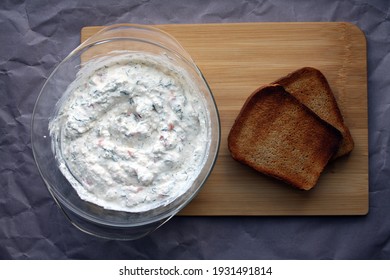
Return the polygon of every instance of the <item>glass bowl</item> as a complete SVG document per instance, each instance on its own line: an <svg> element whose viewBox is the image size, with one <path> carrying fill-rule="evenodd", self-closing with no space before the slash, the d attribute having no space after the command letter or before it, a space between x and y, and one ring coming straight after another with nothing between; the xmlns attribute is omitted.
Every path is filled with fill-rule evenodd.
<svg viewBox="0 0 390 280"><path fill-rule="evenodd" d="M104 28L83 43L70 53L54 70L45 83L37 99L32 116L32 149L37 166L46 185L53 198L63 212L73 225L83 231L96 236L112 239L129 240L137 239L155 230L176 214L194 198L204 184L211 172L216 160L220 143L220 123L217 107L210 89L204 77L190 56L178 42L172 36L161 30L148 26L128 24L119 24ZM161 206L144 211L134 211L110 210L82 199L59 167L59 161L54 148L52 136L49 129L49 122L58 112L58 105L68 88L75 80L87 61L112 57L124 53L138 53L168 58L170 62L184 70L196 86L206 112L207 146L199 173L186 192L168 203Z"/></svg>

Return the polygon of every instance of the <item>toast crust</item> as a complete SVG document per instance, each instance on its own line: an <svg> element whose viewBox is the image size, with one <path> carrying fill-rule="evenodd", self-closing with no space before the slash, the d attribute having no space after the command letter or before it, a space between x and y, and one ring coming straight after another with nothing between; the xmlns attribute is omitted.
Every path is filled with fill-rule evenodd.
<svg viewBox="0 0 390 280"><path fill-rule="evenodd" d="M258 171L281 180L300 189L308 190L314 187L329 160L338 149L342 137L338 130L323 120L286 91L280 85L268 85L258 89L246 100L231 129L228 138L228 147L231 154L234 159L253 168Z"/></svg>
<svg viewBox="0 0 390 280"><path fill-rule="evenodd" d="M333 159L349 154L354 149L354 142L350 131L344 122L344 120L334 95L325 76L318 69L311 67L304 67L293 72L279 79L273 83L281 85L292 95L318 115L321 118L339 130L343 137L340 147L333 157Z"/></svg>

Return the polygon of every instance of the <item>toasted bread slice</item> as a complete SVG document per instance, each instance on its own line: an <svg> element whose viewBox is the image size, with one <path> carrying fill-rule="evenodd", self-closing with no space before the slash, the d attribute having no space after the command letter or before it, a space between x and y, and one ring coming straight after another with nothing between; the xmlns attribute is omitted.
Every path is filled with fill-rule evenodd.
<svg viewBox="0 0 390 280"><path fill-rule="evenodd" d="M324 75L317 69L310 67L306 67L297 70L282 78L274 82L276 84L282 85L286 90L314 112L321 118L336 128L341 132L343 139L339 149L333 157L336 158L350 153L354 147L354 141L348 128L345 124L341 113L333 93Z"/></svg>
<svg viewBox="0 0 390 280"><path fill-rule="evenodd" d="M308 190L315 186L328 161L338 149L341 139L341 135L339 131L320 118L280 86L276 85L270 85L259 88L246 101L232 127L228 137L228 147L232 156L236 160L249 166L256 170L279 179L300 189Z"/></svg>

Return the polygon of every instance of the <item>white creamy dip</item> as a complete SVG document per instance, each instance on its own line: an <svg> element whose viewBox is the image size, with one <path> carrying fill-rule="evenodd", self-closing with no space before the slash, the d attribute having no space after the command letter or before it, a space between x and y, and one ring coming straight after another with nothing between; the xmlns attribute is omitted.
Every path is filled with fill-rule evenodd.
<svg viewBox="0 0 390 280"><path fill-rule="evenodd" d="M204 164L209 144L208 113L205 107L203 98L195 84L185 71L171 63L170 59L164 56L155 56L136 53L116 54L111 58L93 60L85 64L79 72L76 79L68 88L64 96L57 105L57 114L50 122L49 127L53 142L53 147L61 171L77 192L80 198L108 209L132 212L143 212L167 204L186 192L196 178Z"/></svg>

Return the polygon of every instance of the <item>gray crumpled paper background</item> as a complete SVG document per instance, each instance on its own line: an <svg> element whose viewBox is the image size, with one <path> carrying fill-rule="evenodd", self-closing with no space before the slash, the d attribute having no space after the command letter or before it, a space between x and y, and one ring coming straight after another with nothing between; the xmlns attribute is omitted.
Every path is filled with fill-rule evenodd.
<svg viewBox="0 0 390 280"><path fill-rule="evenodd" d="M0 259L390 259L390 163L389 159L390 133L390 81L389 77L390 61L390 2L377 0L319 1L249 1L114 1L110 3L104 0L62 1L12 1L2 0L0 6ZM85 234L70 225L53 201L40 177L32 156L30 136L30 123L34 103L45 80L53 69L80 42L80 28L90 25L105 25L124 22L146 24L246 22L265 22L270 21L345 21L354 23L363 30L367 38L369 131L370 189L370 215L357 217L176 217L151 235L140 240L127 242L102 240Z"/></svg>

